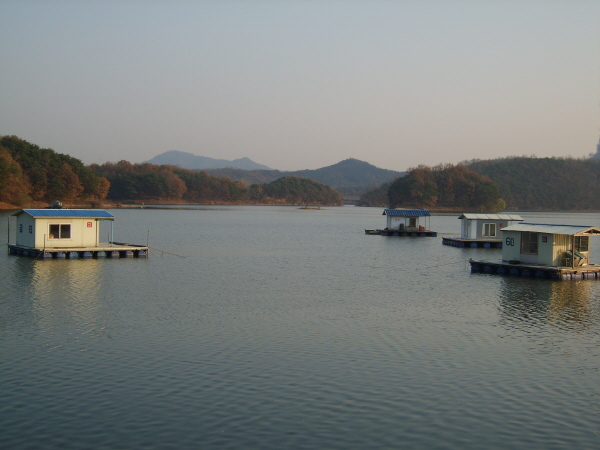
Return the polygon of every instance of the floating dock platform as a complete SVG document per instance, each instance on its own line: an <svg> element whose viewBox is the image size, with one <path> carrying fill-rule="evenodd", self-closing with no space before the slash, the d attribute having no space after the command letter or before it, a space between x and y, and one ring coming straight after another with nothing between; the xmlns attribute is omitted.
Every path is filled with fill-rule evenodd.
<svg viewBox="0 0 600 450"><path fill-rule="evenodd" d="M471 273L481 273L503 275L560 280L571 280L600 279L600 265L594 264L589 264L585 266L575 267L560 266L558 267L549 266L531 265L523 263L513 263L501 261L489 261L481 260L477 261L470 259Z"/></svg>
<svg viewBox="0 0 600 450"><path fill-rule="evenodd" d="M62 248L56 247L43 249L26 247L17 245L8 245L10 254L13 255L25 256L44 259L83 259L110 258L114 259L123 258L147 258L149 247L131 244L113 242L115 243L109 244L105 247L87 247L75 248L77 247Z"/></svg>
<svg viewBox="0 0 600 450"><path fill-rule="evenodd" d="M422 231L416 231L384 230L365 230L366 235L367 234L379 235L384 236L390 236L413 237L437 237L437 232L428 230Z"/></svg>
<svg viewBox="0 0 600 450"><path fill-rule="evenodd" d="M496 240L469 239L463 239L456 237L442 237L442 244L456 247L473 248L502 248L502 241Z"/></svg>

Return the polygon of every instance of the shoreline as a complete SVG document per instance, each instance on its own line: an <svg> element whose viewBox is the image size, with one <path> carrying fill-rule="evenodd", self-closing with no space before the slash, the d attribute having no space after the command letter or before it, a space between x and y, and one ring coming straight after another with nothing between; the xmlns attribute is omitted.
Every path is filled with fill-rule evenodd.
<svg viewBox="0 0 600 450"><path fill-rule="evenodd" d="M277 202L267 203L251 203L229 202L203 202L199 203L195 202L167 201L136 201L135 200L122 202L106 201L93 201L85 202L85 201L69 203L70 202L62 202L64 209L129 209L142 208L146 205L159 206L182 206L187 205L210 206L293 206L308 209L315 209L327 207L345 206L344 204L338 205L333 205ZM45 209L49 204L49 202L32 202L19 206L6 203L0 201L0 211L4 211L26 209Z"/></svg>
<svg viewBox="0 0 600 450"><path fill-rule="evenodd" d="M152 207L163 206L183 206L187 205L208 206L291 206L298 207L302 209L316 209L328 207L349 206L362 207L355 205L331 205L280 203L249 203L227 202L205 202L201 203L176 201L178 202L160 201L142 202L136 201L124 202L102 201L83 202L63 203L65 209L131 209L144 208L145 205L152 205ZM600 213L598 210L585 210L523 209L507 209L500 212L494 212L494 214L502 214L506 212L531 213L542 213L546 212L565 213ZM43 209L48 206L48 202L33 202L20 206L0 202L0 211L5 211L25 209ZM461 209L449 209L441 208L439 209L428 209L432 214L447 215L470 212L475 213L481 213L481 211L472 211Z"/></svg>

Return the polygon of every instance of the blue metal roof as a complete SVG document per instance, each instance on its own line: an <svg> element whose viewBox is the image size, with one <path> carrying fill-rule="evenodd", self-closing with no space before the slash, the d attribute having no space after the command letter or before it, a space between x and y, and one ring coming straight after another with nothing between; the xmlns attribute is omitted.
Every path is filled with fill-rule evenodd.
<svg viewBox="0 0 600 450"><path fill-rule="evenodd" d="M414 217L431 216L429 210L421 209L384 209L383 215L393 216L410 217Z"/></svg>
<svg viewBox="0 0 600 450"><path fill-rule="evenodd" d="M115 216L108 212L103 210L66 209L24 209L12 215L18 215L25 213L35 218L41 218L45 217L56 218L91 218L114 219Z"/></svg>

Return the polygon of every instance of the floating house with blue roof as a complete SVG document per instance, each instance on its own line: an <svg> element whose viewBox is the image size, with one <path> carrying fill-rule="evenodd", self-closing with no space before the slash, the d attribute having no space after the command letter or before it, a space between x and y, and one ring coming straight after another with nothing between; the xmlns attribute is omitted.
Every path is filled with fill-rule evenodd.
<svg viewBox="0 0 600 450"><path fill-rule="evenodd" d="M600 265L590 263L590 236L600 235L600 228L589 226L519 223L502 228L503 236L502 261L478 261L470 260L471 272L492 273L558 279L600 279Z"/></svg>
<svg viewBox="0 0 600 450"><path fill-rule="evenodd" d="M113 223L115 216L104 210L69 209L52 208L48 209L23 209L12 215L16 218L16 229L9 229L9 250L11 254L50 258L86 258L107 256L108 257L147 256L148 247L122 243L113 242ZM100 221L111 221L110 243L100 243Z"/></svg>
<svg viewBox="0 0 600 450"><path fill-rule="evenodd" d="M384 209L383 214L387 216L386 221L386 228L381 230L364 230L368 234L379 234L383 236L401 236L436 237L437 233L428 229L427 218L431 217L429 210L421 209Z"/></svg>

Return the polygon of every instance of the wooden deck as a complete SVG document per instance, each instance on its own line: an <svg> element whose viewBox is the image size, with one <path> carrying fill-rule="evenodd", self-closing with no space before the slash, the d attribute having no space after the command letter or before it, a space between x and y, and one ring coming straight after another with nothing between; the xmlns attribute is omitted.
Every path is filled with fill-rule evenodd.
<svg viewBox="0 0 600 450"><path fill-rule="evenodd" d="M375 234L383 236L388 236L411 237L437 237L437 232L428 230L420 231L411 231L387 230L365 230L365 234Z"/></svg>
<svg viewBox="0 0 600 450"><path fill-rule="evenodd" d="M442 237L442 244L456 247L473 248L502 248L502 240L469 239L463 239L456 237Z"/></svg>
<svg viewBox="0 0 600 450"><path fill-rule="evenodd" d="M600 279L600 265L594 264L572 268L573 267L561 266L557 267L525 264L521 263L517 264L513 264L504 261L474 260L470 259L471 273L480 273L526 277L544 278L558 280L571 280Z"/></svg>
<svg viewBox="0 0 600 450"><path fill-rule="evenodd" d="M9 252L12 255L25 256L44 259L80 259L103 258L112 258L114 259L131 257L144 258L148 257L148 247L134 244L116 243L106 244L106 246L92 247L56 247L43 249L26 247L8 244Z"/></svg>

